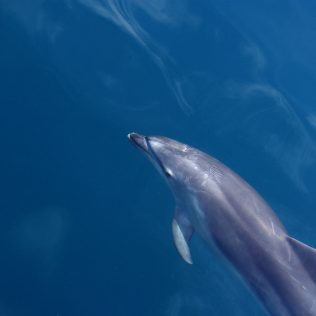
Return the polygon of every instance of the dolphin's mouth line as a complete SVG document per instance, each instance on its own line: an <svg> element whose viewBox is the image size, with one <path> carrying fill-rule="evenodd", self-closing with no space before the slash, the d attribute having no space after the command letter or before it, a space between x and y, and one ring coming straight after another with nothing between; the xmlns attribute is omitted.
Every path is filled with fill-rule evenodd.
<svg viewBox="0 0 316 316"><path fill-rule="evenodd" d="M145 141L148 151L147 149L148 154L152 157L155 162L157 162L161 167L162 165L162 163L161 162L154 151L151 145L147 136L145 136Z"/></svg>
<svg viewBox="0 0 316 316"><path fill-rule="evenodd" d="M161 169L164 174L169 174L166 170L166 169L157 155L153 149L151 145L147 136L145 136L145 140L147 147L148 151L147 151L148 153L158 165Z"/></svg>
<svg viewBox="0 0 316 316"><path fill-rule="evenodd" d="M165 174L169 174L168 173L163 165L161 161L153 149L149 139L147 136L140 135L136 133L131 133L129 134L128 135L128 139L139 149L149 155L152 159L160 168Z"/></svg>
<svg viewBox="0 0 316 316"><path fill-rule="evenodd" d="M147 148L145 148L143 143L140 142L140 139L144 139L145 141L146 147L147 145L146 137L144 136L142 136L136 133L129 133L127 136L129 140L134 146L143 151L147 153Z"/></svg>

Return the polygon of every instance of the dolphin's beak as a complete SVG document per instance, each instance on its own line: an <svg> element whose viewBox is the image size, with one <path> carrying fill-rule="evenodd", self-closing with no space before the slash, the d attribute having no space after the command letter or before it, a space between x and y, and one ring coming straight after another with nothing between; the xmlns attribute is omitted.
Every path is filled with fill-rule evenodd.
<svg viewBox="0 0 316 316"><path fill-rule="evenodd" d="M144 151L144 152L148 153L148 146L146 136L141 135L133 132L128 134L128 139L138 148Z"/></svg>
<svg viewBox="0 0 316 316"><path fill-rule="evenodd" d="M149 157L152 162L159 167L158 169L163 171L165 175L169 176L171 175L170 171L166 170L161 161L153 149L151 144L150 141L150 137L148 137L135 133L129 133L128 135L128 139L139 149L145 153L147 157Z"/></svg>

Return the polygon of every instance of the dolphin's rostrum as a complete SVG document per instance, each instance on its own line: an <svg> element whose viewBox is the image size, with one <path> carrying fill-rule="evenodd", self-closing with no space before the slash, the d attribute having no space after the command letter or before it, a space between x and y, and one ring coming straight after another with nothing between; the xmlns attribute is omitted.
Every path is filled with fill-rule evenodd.
<svg viewBox="0 0 316 316"><path fill-rule="evenodd" d="M316 250L290 237L281 223L272 210L258 193L238 175L214 158L194 148L165 137L147 137L132 132L128 137L153 163L166 180L174 195L176 203L176 207L172 224L172 229L175 245L181 257L191 265L192 261L188 243L194 231L198 234L211 246L215 245L218 249L234 267L261 301L271 315L276 316L316 316Z"/></svg>

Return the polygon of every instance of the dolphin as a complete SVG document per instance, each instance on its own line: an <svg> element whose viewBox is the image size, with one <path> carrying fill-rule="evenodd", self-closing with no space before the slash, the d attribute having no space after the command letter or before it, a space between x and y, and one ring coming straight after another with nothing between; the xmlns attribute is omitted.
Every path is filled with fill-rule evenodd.
<svg viewBox="0 0 316 316"><path fill-rule="evenodd" d="M146 155L166 181L174 195L176 205L172 222L172 230L174 242L178 252L185 262L192 264L189 242L193 234L197 233L210 247L218 250L236 270L248 286L255 294L271 316L316 316L316 249L309 246L289 236L284 227L271 208L257 192L249 184L233 171L216 159L197 149L171 139L159 136L145 136L135 133L131 133L127 135L131 142Z"/></svg>

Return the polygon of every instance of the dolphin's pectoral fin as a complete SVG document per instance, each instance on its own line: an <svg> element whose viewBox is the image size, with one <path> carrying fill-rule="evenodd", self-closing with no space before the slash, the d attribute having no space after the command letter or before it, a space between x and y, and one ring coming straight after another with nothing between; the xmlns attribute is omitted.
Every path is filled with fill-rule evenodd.
<svg viewBox="0 0 316 316"><path fill-rule="evenodd" d="M306 269L306 270L311 276L316 283L316 249L309 246L293 238L288 236L287 238L292 248L298 256Z"/></svg>
<svg viewBox="0 0 316 316"><path fill-rule="evenodd" d="M183 259L183 260L189 264L193 264L191 257L190 250L188 245L188 241L189 241L193 233L193 228L190 222L183 212L181 212L177 207L172 223L172 230L174 242L178 252Z"/></svg>

